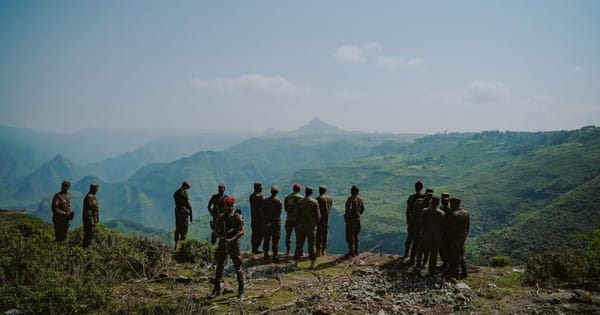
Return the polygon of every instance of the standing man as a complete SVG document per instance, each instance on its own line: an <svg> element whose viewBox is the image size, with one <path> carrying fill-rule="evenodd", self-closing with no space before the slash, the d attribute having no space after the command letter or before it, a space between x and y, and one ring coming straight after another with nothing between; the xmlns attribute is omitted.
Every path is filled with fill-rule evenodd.
<svg viewBox="0 0 600 315"><path fill-rule="evenodd" d="M348 245L349 251L346 255L346 257L353 257L358 256L359 240L359 235L361 228L361 224L360 219L365 209L363 201L359 195L359 189L355 184L351 188L351 196L347 200L345 204L345 213L344 217L346 224L346 238Z"/></svg>
<svg viewBox="0 0 600 315"><path fill-rule="evenodd" d="M315 241L317 226L320 221L320 217L319 204L315 199L310 197L313 192L313 188L309 186L306 186L305 191L305 197L297 203L297 208L298 212L296 222L296 248L294 258L295 260L299 261L302 256L305 239L308 239L308 245L309 258L311 261L311 270L315 267L316 256L315 249Z"/></svg>
<svg viewBox="0 0 600 315"><path fill-rule="evenodd" d="M316 251L317 256L322 256L326 255L326 251L328 238L328 224L330 211L332 207L332 198L326 192L326 186L320 184L319 189L319 196L317 199L319 205L320 213L320 220L317 228L316 245Z"/></svg>
<svg viewBox="0 0 600 315"><path fill-rule="evenodd" d="M470 220L468 211L460 207L461 200L457 198L450 198L450 205L453 212L449 223L450 235L450 250L449 257L450 261L449 266L449 275L455 279L466 278L467 274L466 264L464 256L465 249L463 248L470 229ZM459 267L460 269L460 275L459 272Z"/></svg>
<svg viewBox="0 0 600 315"><path fill-rule="evenodd" d="M281 224L282 202L277 196L279 190L277 186L272 186L271 191L271 197L264 199L264 212L265 224L263 246L264 256L264 260L268 261L269 257L268 250L270 241L272 244L273 262L279 262L278 253L278 249L281 232Z"/></svg>
<svg viewBox="0 0 600 315"><path fill-rule="evenodd" d="M73 219L74 215L70 207L71 197L70 192L69 194L70 182L68 181L63 181L61 185L61 191L55 194L53 198L52 205L52 211L53 215L52 219L54 227L55 233L55 240L58 242L62 242L66 239L69 225L69 221Z"/></svg>
<svg viewBox="0 0 600 315"><path fill-rule="evenodd" d="M249 200L251 211L251 227L252 233L251 237L252 253L256 254L263 253L259 249L262 241L264 225L263 204L264 201L262 193L262 183L254 183L254 192L250 195Z"/></svg>
<svg viewBox="0 0 600 315"><path fill-rule="evenodd" d="M445 218L443 228L443 233L442 240L440 245L439 254L442 261L442 273L446 272L449 266L449 261L450 241L448 235L448 226L447 222L450 215L452 211L449 204L450 194L444 191L441 195L441 205L440 209L445 213Z"/></svg>
<svg viewBox="0 0 600 315"><path fill-rule="evenodd" d="M421 192L424 186L423 181L419 180L414 184L415 193L409 196L407 200L406 212L407 232L407 237L405 243L405 250L403 258L402 256L402 261L412 252L416 253L416 248L418 245L418 234L416 218L417 212L415 211L416 207L417 200L425 197L425 195ZM411 255L411 259L410 264L414 263L414 255Z"/></svg>
<svg viewBox="0 0 600 315"><path fill-rule="evenodd" d="M242 268L242 264L239 239L244 235L244 223L242 218L238 213L233 211L233 207L235 200L233 197L229 196L224 199L224 210L218 217L215 223L215 233L219 240L218 246L215 252L215 259L217 266L215 275L213 293L207 298L212 299L221 294L221 280L223 273L225 260L228 254L233 262L236 273L238 284L238 299L242 299L244 294L244 278Z"/></svg>
<svg viewBox="0 0 600 315"><path fill-rule="evenodd" d="M291 246L291 236L294 231L296 223L297 213L297 203L304 198L300 193L301 188L300 184L297 183L293 185L293 192L286 196L284 200L284 206L286 213L286 223L285 221L286 237L285 241L286 249L286 256L290 256Z"/></svg>
<svg viewBox="0 0 600 315"><path fill-rule="evenodd" d="M442 232L445 215L443 211L438 208L439 202L439 197L432 197L429 207L423 212L423 224L421 233L420 246L426 258L428 257L428 266L429 276L433 276L435 272L436 268L438 251L442 240Z"/></svg>
<svg viewBox="0 0 600 315"><path fill-rule="evenodd" d="M214 224L218 216L223 210L224 206L223 201L227 196L225 193L226 187L224 183L220 183L218 187L218 193L212 195L207 206L207 208L213 219L211 220L210 224L211 230L215 230L214 229ZM211 234L211 243L213 246L216 242L217 238L214 231Z"/></svg>
<svg viewBox="0 0 600 315"><path fill-rule="evenodd" d="M173 196L175 204L175 210L176 228L174 237L175 245L175 250L179 250L181 245L180 241L184 241L186 239L188 230L188 216L191 223L193 221L192 208L189 202L187 191L191 186L188 181L184 181L179 189L175 191Z"/></svg>
<svg viewBox="0 0 600 315"><path fill-rule="evenodd" d="M83 241L83 247L88 247L93 239L95 238L96 226L99 222L99 208L98 203L96 198L96 194L99 188L99 185L93 182L90 186L88 194L85 197L83 203L83 215L82 213L84 234Z"/></svg>

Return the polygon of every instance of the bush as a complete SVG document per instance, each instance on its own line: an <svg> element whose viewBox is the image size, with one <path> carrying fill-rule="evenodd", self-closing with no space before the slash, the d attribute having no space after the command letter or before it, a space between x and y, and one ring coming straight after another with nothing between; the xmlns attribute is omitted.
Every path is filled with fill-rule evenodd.
<svg viewBox="0 0 600 315"><path fill-rule="evenodd" d="M176 253L175 258L178 262L185 263L195 263L200 262L206 265L214 263L214 247L207 242L203 241L191 240L186 240L181 246L180 250Z"/></svg>
<svg viewBox="0 0 600 315"><path fill-rule="evenodd" d="M510 257L502 255L497 255L490 258L489 257L488 263L490 267L503 267L511 265L511 262Z"/></svg>
<svg viewBox="0 0 600 315"><path fill-rule="evenodd" d="M564 248L547 252L543 254L530 257L526 264L526 270L524 276L524 282L531 285L538 284L552 288L559 287L574 287L583 288L591 290L600 290L600 230L597 230L589 235L583 234L579 234L574 236L577 243L574 247Z"/></svg>

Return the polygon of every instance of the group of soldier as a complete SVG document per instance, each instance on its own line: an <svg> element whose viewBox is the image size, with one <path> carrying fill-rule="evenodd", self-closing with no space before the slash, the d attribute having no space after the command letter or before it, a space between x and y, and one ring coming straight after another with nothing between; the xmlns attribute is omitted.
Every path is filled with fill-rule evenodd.
<svg viewBox="0 0 600 315"><path fill-rule="evenodd" d="M439 198L433 195L433 189L428 188L423 195L424 183L420 180L415 183L415 193L409 196L407 200L406 217L408 235L405 244L405 252L403 258L410 257L407 263L419 270L428 262L428 273L432 275L436 273L438 252L442 261L441 272L445 276L457 279L468 277L464 255L464 246L469 230L469 213L460 207L461 200L457 198L450 198L449 194L444 191Z"/></svg>
<svg viewBox="0 0 600 315"><path fill-rule="evenodd" d="M286 257L291 255L291 238L295 232L296 244L293 259L298 262L303 254L304 243L307 242L311 269L315 267L316 257L326 255L328 239L329 216L333 203L325 185L319 186L319 197L312 198L313 188L307 185L302 196L300 184L294 184L291 193L285 197L283 202L278 198L279 188L272 185L269 198L262 195L262 183L254 183L254 192L249 196L251 223L251 245L253 254L263 253L265 261L279 262L279 246L282 224L281 218L282 210L286 211L285 236ZM429 188L422 194L424 184L420 180L415 183L415 194L410 195L407 201L406 218L408 234L405 245L405 253L402 259L410 257L407 263L419 270L428 262L429 275L435 275L438 252L442 260L441 268L444 275L458 279L467 275L464 257L464 245L469 229L469 213L460 207L460 199L450 197L448 193L442 193L440 198L433 195L433 190ZM221 294L220 284L227 255L231 257L236 272L238 284L238 299L244 296L244 280L239 239L245 234L243 217L239 209L234 211L235 197L225 195L226 186L220 183L217 194L211 196L207 208L211 216L211 244L218 243L215 251L216 269L213 292L208 298L213 298ZM348 252L344 258L358 256L361 220L365 207L357 186L352 186L345 204L346 240L348 244ZM192 187L187 180L174 193L176 227L174 237L176 251L180 249L181 244L186 238L188 230L188 220L193 223L193 214L187 191ZM70 205L69 181L63 181L61 191L55 194L52 203L53 220L56 241L61 242L66 239L69 222L74 217ZM91 184L83 203L83 246L87 247L93 239L99 219L98 203L96 197L99 188L98 184Z"/></svg>

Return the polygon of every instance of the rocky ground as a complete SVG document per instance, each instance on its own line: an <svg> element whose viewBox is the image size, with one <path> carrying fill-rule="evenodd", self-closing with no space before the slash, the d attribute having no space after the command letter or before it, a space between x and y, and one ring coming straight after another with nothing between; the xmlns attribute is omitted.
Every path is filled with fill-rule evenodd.
<svg viewBox="0 0 600 315"><path fill-rule="evenodd" d="M369 253L364 253L357 257L345 260L338 255L319 257L317 268L310 270L307 259L298 265L286 257L279 263L263 263L261 255L245 254L244 258L247 281L246 294L243 300L237 300L237 286L232 268L228 266L225 288L225 294L213 300L206 299L212 289L210 281L215 266L179 265L173 270L166 270L159 278L123 284L114 290L115 306L124 313L128 313L128 309L147 309L147 313L166 312L188 314L206 313L225 314L444 314L452 313L463 314L600 314L600 294L579 290L546 290L536 287L521 286L522 269L512 267L494 268L470 266L469 278L459 281L445 281L441 277L429 277L426 271L419 272L400 263L399 256Z"/></svg>

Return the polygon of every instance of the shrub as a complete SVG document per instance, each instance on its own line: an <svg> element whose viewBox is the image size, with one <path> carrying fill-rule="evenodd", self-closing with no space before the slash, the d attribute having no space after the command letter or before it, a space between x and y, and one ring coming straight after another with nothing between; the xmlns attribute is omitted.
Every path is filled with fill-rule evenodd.
<svg viewBox="0 0 600 315"><path fill-rule="evenodd" d="M207 242L203 241L191 240L186 240L181 246L180 250L176 253L175 258L178 262L186 263L195 263L200 262L206 265L214 263L214 247Z"/></svg>
<svg viewBox="0 0 600 315"><path fill-rule="evenodd" d="M490 258L489 258L488 262L489 266L494 267L504 267L512 264L511 263L510 257L502 255L497 255Z"/></svg>

